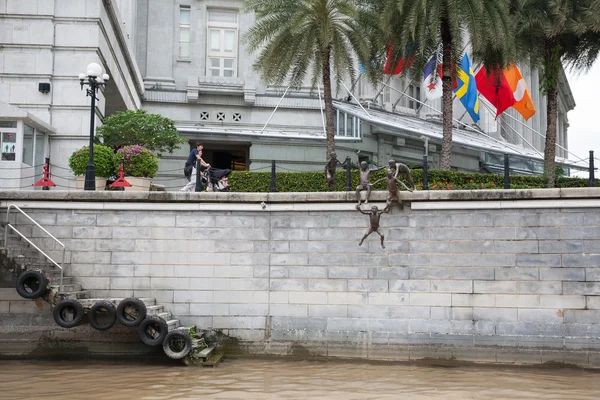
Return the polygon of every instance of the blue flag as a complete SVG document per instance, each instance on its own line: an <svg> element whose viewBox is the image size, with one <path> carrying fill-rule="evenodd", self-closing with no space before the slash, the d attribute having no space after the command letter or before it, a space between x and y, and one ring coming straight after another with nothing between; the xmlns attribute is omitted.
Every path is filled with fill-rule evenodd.
<svg viewBox="0 0 600 400"><path fill-rule="evenodd" d="M475 123L476 123L480 120L479 111L479 106L478 93L476 85L476 80L467 54L466 53L457 68L457 87L453 90Z"/></svg>

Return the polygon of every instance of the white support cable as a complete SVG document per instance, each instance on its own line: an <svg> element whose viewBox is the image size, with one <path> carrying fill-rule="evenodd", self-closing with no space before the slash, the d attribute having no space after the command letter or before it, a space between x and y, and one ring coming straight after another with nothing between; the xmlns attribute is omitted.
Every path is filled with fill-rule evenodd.
<svg viewBox="0 0 600 400"><path fill-rule="evenodd" d="M372 119L372 117L371 116L362 105L360 102L354 95L341 80L340 82L352 97L369 118L371 121Z"/></svg>
<svg viewBox="0 0 600 400"><path fill-rule="evenodd" d="M322 102L321 97L320 86L321 85L317 84L319 100L320 111L321 115L323 130L324 131L326 137L326 131L324 115Z"/></svg>
<svg viewBox="0 0 600 400"><path fill-rule="evenodd" d="M269 117L267 121L263 127L260 132L262 134L270 121L277 110L279 106L283 100L289 89L291 85L292 84L288 85L282 96L277 104L275 108Z"/></svg>
<svg viewBox="0 0 600 400"><path fill-rule="evenodd" d="M475 129L456 119L452 118L453 121L463 125L468 130L470 130L478 134L482 135L499 144L510 148L514 151L520 154L520 155L527 156L527 155L521 152L520 149L514 147L505 142L500 141L494 138L479 130ZM406 97L421 104L426 107L432 110L441 115L444 113L435 108L426 104L407 94L405 94ZM397 92L401 92L399 90L387 85L392 90Z"/></svg>

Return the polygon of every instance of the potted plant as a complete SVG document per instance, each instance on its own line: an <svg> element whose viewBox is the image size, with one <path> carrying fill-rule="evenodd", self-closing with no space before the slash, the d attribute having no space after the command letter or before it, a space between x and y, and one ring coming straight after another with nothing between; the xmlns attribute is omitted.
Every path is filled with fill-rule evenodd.
<svg viewBox="0 0 600 400"><path fill-rule="evenodd" d="M151 179L155 177L158 170L159 164L158 157L148 149L139 145L130 145L119 148L115 156L116 166L123 162L123 168L125 179L133 186L124 189L131 191L149 191Z"/></svg>
<svg viewBox="0 0 600 400"><path fill-rule="evenodd" d="M96 144L93 149L93 157L95 169L95 186L97 191L105 189L107 178L116 173L116 165L113 150L107 146ZM83 190L86 170L89 159L89 147L85 146L73 152L69 159L69 166L76 177L76 186L78 190Z"/></svg>

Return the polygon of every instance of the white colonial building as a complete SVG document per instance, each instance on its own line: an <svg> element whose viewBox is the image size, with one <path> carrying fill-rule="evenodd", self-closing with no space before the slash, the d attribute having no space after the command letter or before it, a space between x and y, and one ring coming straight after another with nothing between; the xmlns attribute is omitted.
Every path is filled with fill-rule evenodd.
<svg viewBox="0 0 600 400"><path fill-rule="evenodd" d="M205 159L216 167L265 171L274 159L281 171L322 170L325 160L322 103L318 91L307 88L297 91L264 85L253 67L254 55L249 53L241 40L255 18L241 11L242 0L0 0L0 142L2 153L0 164L0 188L28 188L41 177L41 167L46 157L50 157L52 178L60 188L74 188L73 176L68 167L68 158L74 150L88 144L90 128L90 100L81 89L78 76L91 61L100 64L111 78L100 94L95 110L97 125L106 116L120 110L142 108L174 119L181 134L192 143L201 140L205 145ZM351 155L356 163L355 151L361 149L360 157L380 165L393 158L412 165L420 164L425 153L435 168L441 147L440 103L422 104L422 88L394 77L375 88L363 81L345 83L352 93L344 89L337 94L336 146L339 160ZM526 124L519 114L510 112L495 121L493 113L482 107L481 121L475 126L457 100L455 106L456 129L454 133L453 168L472 171L499 171L504 153L510 154L512 168L521 173L540 173L542 166L545 126L545 100L539 92L537 72L523 69L538 112ZM564 73L561 77L558 145L557 150L558 161L568 166L568 112L576 106ZM187 144L175 153L162 158L159 175L154 181L172 190L183 184L183 163L191 147Z"/></svg>

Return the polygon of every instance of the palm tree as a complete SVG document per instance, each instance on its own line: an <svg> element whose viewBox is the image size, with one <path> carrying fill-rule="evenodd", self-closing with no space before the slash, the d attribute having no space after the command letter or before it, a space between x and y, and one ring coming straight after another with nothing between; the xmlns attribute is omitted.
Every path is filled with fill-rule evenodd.
<svg viewBox="0 0 600 400"><path fill-rule="evenodd" d="M373 53L370 41L376 38L375 31L379 20L358 0L245 0L245 10L256 13L256 21L244 37L251 51L259 51L255 66L261 73L265 83L280 85L288 80L291 87L299 88L307 76L311 75L312 89L320 80L323 84L326 125L326 159L335 150L334 137L334 114L332 98L332 76L337 85L348 76L354 81L356 61L362 62L370 75L376 76L376 68L369 60Z"/></svg>
<svg viewBox="0 0 600 400"><path fill-rule="evenodd" d="M441 45L442 51L442 91L443 131L442 148L440 156L440 169L451 169L452 143L452 126L453 80L456 76L456 66L461 61L467 36L471 43L473 61L482 63L489 69L499 69L513 60L513 46L511 22L509 18L508 0L380 0L384 3L382 15L384 19L385 43L393 48L393 61L409 57L415 60L410 70L412 77L416 80L422 77L425 65Z"/></svg>
<svg viewBox="0 0 600 400"><path fill-rule="evenodd" d="M557 124L559 75L564 65L580 72L588 71L598 57L600 50L600 0L514 0L512 4L512 12L517 22L517 42L521 50L530 56L532 64L542 67L540 82L542 91L546 96L547 106L547 122L544 159L544 171L547 187L555 187L555 155Z"/></svg>

